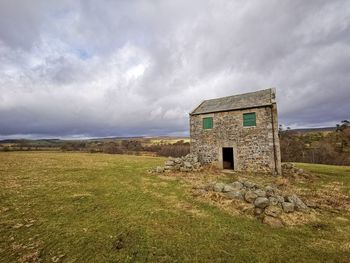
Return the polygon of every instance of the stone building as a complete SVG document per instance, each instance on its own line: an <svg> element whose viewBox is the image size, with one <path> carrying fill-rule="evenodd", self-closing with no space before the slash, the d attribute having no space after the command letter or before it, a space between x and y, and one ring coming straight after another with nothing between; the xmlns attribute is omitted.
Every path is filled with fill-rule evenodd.
<svg viewBox="0 0 350 263"><path fill-rule="evenodd" d="M281 166L280 147L278 133L278 123L275 89L267 89L249 93L208 100L204 101L190 113L190 128L191 152L197 155L201 163L216 163L220 168L229 169L233 169L239 171L258 171L271 172L274 174L281 174Z"/></svg>

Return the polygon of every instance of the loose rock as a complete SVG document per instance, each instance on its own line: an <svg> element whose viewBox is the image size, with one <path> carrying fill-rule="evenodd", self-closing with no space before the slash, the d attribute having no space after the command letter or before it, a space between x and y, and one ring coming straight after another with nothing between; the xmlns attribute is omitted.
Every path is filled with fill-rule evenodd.
<svg viewBox="0 0 350 263"><path fill-rule="evenodd" d="M282 205L283 211L287 213L293 212L294 210L294 204L289 202L283 202Z"/></svg>
<svg viewBox="0 0 350 263"><path fill-rule="evenodd" d="M185 156L180 158L171 158L165 162L163 169L157 167L157 168L150 169L149 172L155 172L159 173L172 171L176 171L187 172L196 171L200 170L201 166L200 162L198 162L198 157L192 154L189 154Z"/></svg>
<svg viewBox="0 0 350 263"><path fill-rule="evenodd" d="M275 217L279 217L282 213L282 209L278 206L271 205L265 208L265 214L269 216Z"/></svg>
<svg viewBox="0 0 350 263"><path fill-rule="evenodd" d="M172 160L168 160L165 162L165 166L173 166L174 165L174 161Z"/></svg>
<svg viewBox="0 0 350 263"><path fill-rule="evenodd" d="M180 171L183 172L189 172L192 170L190 168L184 167L180 167Z"/></svg>
<svg viewBox="0 0 350 263"><path fill-rule="evenodd" d="M294 164L290 163L285 163L283 164L282 165L282 172L283 176L291 177L295 179L299 177L309 178L310 176L310 174L309 174L302 169L297 168Z"/></svg>
<svg viewBox="0 0 350 263"><path fill-rule="evenodd" d="M224 193L228 192L238 190L234 188L230 185L225 185L222 191L222 192L226 192Z"/></svg>
<svg viewBox="0 0 350 263"><path fill-rule="evenodd" d="M279 200L275 197L269 197L270 204L273 205L278 205L279 204Z"/></svg>
<svg viewBox="0 0 350 263"><path fill-rule="evenodd" d="M292 163L284 163L281 165L283 169L290 169L294 168L294 164Z"/></svg>
<svg viewBox="0 0 350 263"><path fill-rule="evenodd" d="M247 182L243 182L243 184L246 188L253 189L255 188L256 184L253 183L249 181L245 181Z"/></svg>
<svg viewBox="0 0 350 263"><path fill-rule="evenodd" d="M164 171L164 167L158 166L156 168L156 172L159 173L163 173Z"/></svg>
<svg viewBox="0 0 350 263"><path fill-rule="evenodd" d="M308 211L308 208L300 198L295 195L291 195L293 196L289 196L288 195L287 200L295 205L296 210L306 212Z"/></svg>
<svg viewBox="0 0 350 263"><path fill-rule="evenodd" d="M169 166L168 165L164 166L164 168L165 172L166 170L171 171L169 170L174 170L174 167L173 166Z"/></svg>
<svg viewBox="0 0 350 263"><path fill-rule="evenodd" d="M192 168L192 164L190 162L186 161L184 163L185 168Z"/></svg>
<svg viewBox="0 0 350 263"><path fill-rule="evenodd" d="M216 192L222 192L225 186L225 184L223 183L217 183L213 186L213 190Z"/></svg>
<svg viewBox="0 0 350 263"><path fill-rule="evenodd" d="M243 196L241 192L239 191L234 190L236 191L231 191L226 193L226 196L233 199L238 199L243 200Z"/></svg>
<svg viewBox="0 0 350 263"><path fill-rule="evenodd" d="M269 197L274 196L275 194L275 189L271 186L266 186L265 188L266 196Z"/></svg>
<svg viewBox="0 0 350 263"><path fill-rule="evenodd" d="M279 203L283 203L284 202L284 198L282 196L278 195L274 196L276 197Z"/></svg>
<svg viewBox="0 0 350 263"><path fill-rule="evenodd" d="M257 194L252 191L251 192L250 190L246 192L244 198L247 202L252 203L253 203L258 196Z"/></svg>
<svg viewBox="0 0 350 263"><path fill-rule="evenodd" d="M297 174L301 175L304 174L304 170L302 169L298 169L297 172Z"/></svg>
<svg viewBox="0 0 350 263"><path fill-rule="evenodd" d="M235 189L239 190L243 188L244 186L241 182L237 181L232 183L229 185Z"/></svg>
<svg viewBox="0 0 350 263"><path fill-rule="evenodd" d="M259 197L255 199L254 204L256 207L263 208L267 207L269 204L269 199L268 199L265 197Z"/></svg>
<svg viewBox="0 0 350 263"><path fill-rule="evenodd" d="M259 197L266 197L266 192L260 189L258 189L253 192Z"/></svg>
<svg viewBox="0 0 350 263"><path fill-rule="evenodd" d="M174 161L176 164L181 164L181 158L175 158Z"/></svg>
<svg viewBox="0 0 350 263"><path fill-rule="evenodd" d="M256 207L255 206L254 213L257 217L258 216L262 214L263 214L264 210L264 209Z"/></svg>

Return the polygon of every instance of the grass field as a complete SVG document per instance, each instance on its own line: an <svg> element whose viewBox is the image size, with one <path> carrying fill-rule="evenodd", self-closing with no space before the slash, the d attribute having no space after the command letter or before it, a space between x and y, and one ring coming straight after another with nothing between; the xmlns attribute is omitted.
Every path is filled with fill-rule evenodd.
<svg viewBox="0 0 350 263"><path fill-rule="evenodd" d="M148 174L146 170L162 163L165 159L150 157L78 153L41 152L0 153L0 262L193 262L350 262L350 216L346 214L340 216L336 214L324 215L321 227L313 224L275 229L243 216L233 216L213 205L194 199L190 193L190 186L180 180L168 180L164 177ZM350 183L349 167L322 166L301 164L303 168L320 174L320 181L327 183L339 181L349 187Z"/></svg>
<svg viewBox="0 0 350 263"><path fill-rule="evenodd" d="M344 185L343 190L348 194L350 194L350 166L342 166L330 165L316 164L298 163L298 167L320 175L320 183L321 185L326 183L335 182L339 183Z"/></svg>

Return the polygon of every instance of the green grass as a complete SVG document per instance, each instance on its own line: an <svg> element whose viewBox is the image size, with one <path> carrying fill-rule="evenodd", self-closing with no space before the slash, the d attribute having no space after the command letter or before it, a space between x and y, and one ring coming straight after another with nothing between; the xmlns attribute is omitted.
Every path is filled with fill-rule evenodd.
<svg viewBox="0 0 350 263"><path fill-rule="evenodd" d="M317 164L301 163L297 163L297 167L318 175L320 176L320 180L319 181L320 185L325 185L323 184L335 182L336 183L340 183L344 185L344 189L349 195L350 193L350 166L343 166L329 165Z"/></svg>
<svg viewBox="0 0 350 263"><path fill-rule="evenodd" d="M320 228L312 224L296 227L288 227L281 229L273 229L254 220L241 216L232 216L215 206L194 199L189 192L189 187L182 180L172 180L154 175L147 174L146 169L163 163L164 159L151 157L78 153L32 152L0 153L0 262L16 262L39 258L44 262L51 262L54 256L64 255L59 262L346 262L349 258L349 244L350 236L349 215L344 215L340 221L330 217L323 222L324 227ZM326 171L325 176L341 177L337 173L330 175ZM349 178L349 173L343 175Z"/></svg>

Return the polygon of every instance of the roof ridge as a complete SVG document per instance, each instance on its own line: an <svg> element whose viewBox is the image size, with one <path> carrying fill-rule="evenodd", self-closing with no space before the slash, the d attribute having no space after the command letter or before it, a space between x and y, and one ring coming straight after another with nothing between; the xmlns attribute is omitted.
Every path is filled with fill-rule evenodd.
<svg viewBox="0 0 350 263"><path fill-rule="evenodd" d="M275 88L270 88L249 92L222 97L215 98L202 101L202 103L197 106L190 114L201 114L222 111L228 111L242 109L249 107L256 107L267 106L272 105L275 101Z"/></svg>
<svg viewBox="0 0 350 263"><path fill-rule="evenodd" d="M210 101L220 99L228 98L238 96L242 96L255 93L271 90L272 93L273 88L267 88L269 89L264 89L255 91L242 93L240 94L230 95L222 97L219 97L211 99L203 100L201 104L206 101ZM200 106L199 104L198 108Z"/></svg>

